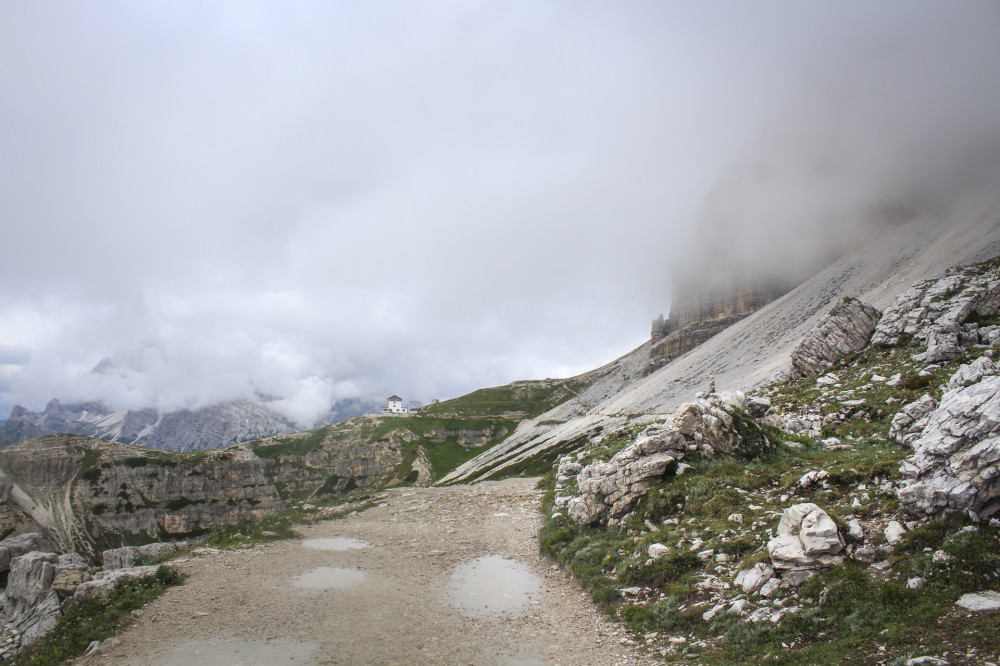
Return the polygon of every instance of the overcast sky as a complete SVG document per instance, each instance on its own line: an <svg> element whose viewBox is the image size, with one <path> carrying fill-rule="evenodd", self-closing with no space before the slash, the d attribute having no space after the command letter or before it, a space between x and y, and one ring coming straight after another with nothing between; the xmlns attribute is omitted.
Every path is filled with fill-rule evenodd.
<svg viewBox="0 0 1000 666"><path fill-rule="evenodd" d="M146 1L90 3L0 0L0 419L16 402L37 410L49 399L102 399L117 407L201 405L258 391L279 398L287 414L307 425L339 398L399 395L422 403L517 379L573 375L609 361L646 340L650 320L669 308L672 260L696 232L707 196L722 175L765 138L795 124L794 136L849 138L880 156L906 145L933 152L928 135L973 143L999 117L1000 10L991 2L520 2ZM90 373L106 357L117 359L113 373Z"/></svg>

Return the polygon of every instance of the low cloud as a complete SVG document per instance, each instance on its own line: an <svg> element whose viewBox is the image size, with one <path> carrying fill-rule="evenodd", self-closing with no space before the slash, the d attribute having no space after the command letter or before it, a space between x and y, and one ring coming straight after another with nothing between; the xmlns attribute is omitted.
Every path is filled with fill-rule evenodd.
<svg viewBox="0 0 1000 666"><path fill-rule="evenodd" d="M9 4L0 13L0 132L0 200L5 201L5 257L0 269L0 406L42 407L48 399L103 400L117 407L190 407L247 395L263 395L300 424L310 423L339 399L382 399L393 392L421 403L516 379L575 374L610 360L645 340L650 318L667 309L674 276L704 243L696 230L715 225L726 232L721 255L806 258L819 232L861 209L902 200L925 183L967 182L972 163L990 164L997 112L997 11L986 3L943 8L907 3L720 5L489 2L418 9L404 2L383 6L206 2L202 3L73 5ZM790 249L775 240L800 237Z"/></svg>

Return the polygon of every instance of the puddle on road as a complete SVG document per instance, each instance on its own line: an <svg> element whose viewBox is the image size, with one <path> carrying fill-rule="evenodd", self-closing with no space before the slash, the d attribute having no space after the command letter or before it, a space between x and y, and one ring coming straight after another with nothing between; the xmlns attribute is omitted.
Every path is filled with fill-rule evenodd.
<svg viewBox="0 0 1000 666"><path fill-rule="evenodd" d="M475 617L517 616L524 612L522 606L530 600L530 595L539 588L539 580L529 569L515 560L495 555L490 555L478 558L457 567L452 574L447 590L448 601L465 615Z"/></svg>
<svg viewBox="0 0 1000 666"><path fill-rule="evenodd" d="M308 572L297 576L292 579L294 586L312 589L339 589L352 587L361 583L365 577L365 573L362 569L333 567L319 567Z"/></svg>
<svg viewBox="0 0 1000 666"><path fill-rule="evenodd" d="M316 645L311 643L297 643L281 639L264 641L254 641L238 639L220 639L188 641L175 648L171 653L155 661L156 666L189 666L196 665L229 666L267 666L280 663L308 663L316 651Z"/></svg>
<svg viewBox="0 0 1000 666"><path fill-rule="evenodd" d="M336 537L332 538L322 538L310 539L303 541L302 546L309 548L322 550L339 551L355 550L367 548L372 545L365 541L358 539L343 537Z"/></svg>

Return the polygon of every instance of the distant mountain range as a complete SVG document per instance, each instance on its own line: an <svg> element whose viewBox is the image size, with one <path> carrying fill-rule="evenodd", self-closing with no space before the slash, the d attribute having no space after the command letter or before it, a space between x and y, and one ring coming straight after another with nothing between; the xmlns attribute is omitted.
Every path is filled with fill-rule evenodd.
<svg viewBox="0 0 1000 666"><path fill-rule="evenodd" d="M51 400L42 412L33 412L19 405L14 407L9 418L0 425L0 447L46 435L60 433L84 435L100 439L124 442L154 448L177 451L192 451L216 448L244 441L292 433L302 429L259 399L245 398L194 409L163 411L151 408L139 410L114 410L100 402L63 404L58 400ZM350 399L336 403L324 418L311 427L316 427L338 422L377 409L381 403L371 400Z"/></svg>

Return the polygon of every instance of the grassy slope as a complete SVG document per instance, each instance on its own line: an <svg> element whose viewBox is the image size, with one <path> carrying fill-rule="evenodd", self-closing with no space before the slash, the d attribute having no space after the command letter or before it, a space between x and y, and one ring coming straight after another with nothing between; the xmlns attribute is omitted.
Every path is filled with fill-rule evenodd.
<svg viewBox="0 0 1000 666"><path fill-rule="evenodd" d="M461 397L430 405L421 410L421 415L449 415L461 417L501 416L508 415L518 419L533 418L564 402L587 387L590 380L583 376L562 380L541 380L516 382L503 386L481 389Z"/></svg>
<svg viewBox="0 0 1000 666"><path fill-rule="evenodd" d="M804 379L771 392L772 403L780 410L799 411L813 407L824 391L822 414L841 411L845 400L865 399L863 407L846 408L851 417L843 423L824 427L824 436L837 436L852 447L833 451L808 439L769 429L770 436L792 443L752 460L689 460L693 468L654 487L618 527L582 528L557 515L553 475L545 479L547 519L541 533L541 549L579 577L611 615L622 620L650 647L696 663L746 663L759 660L784 664L819 663L892 663L897 658L975 650L981 656L1000 654L1000 635L995 631L996 613L959 618L953 610L953 602L964 592L1000 587L1000 529L981 523L976 533L960 533L968 519L952 516L909 532L903 545L878 555L892 563L889 572L882 575L850 560L816 576L799 590L799 598L786 597L770 604L798 605L803 609L775 623L751 623L724 612L709 621L702 620L704 594L697 586L709 573L731 582L735 572L767 558L766 543L772 536L782 509L793 503L811 501L823 506L842 527L851 517L866 521L906 520L893 493L878 491L878 484L899 481L898 466L912 451L887 439L890 418L906 403L928 392L940 398L941 384L970 356L947 363L923 380L910 358L915 348L870 350L844 360L835 371L842 381L836 390L817 387L815 379ZM637 427L602 441L601 449L585 459L604 459L636 437ZM809 470L828 470L830 489L801 490L796 483ZM727 556L729 563L702 562L689 548L695 537L705 541L697 550L712 549ZM645 565L647 547L654 542L670 547L669 555L654 563ZM908 381L895 388L869 380L874 372L886 377L898 372ZM618 590L632 585L649 588L638 601L624 601ZM954 558L949 564L934 564L930 550L943 549ZM928 582L918 590L906 589L906 580L919 575ZM683 636L688 641L679 648L663 641L668 636ZM881 534L865 531L876 545L885 542ZM733 513L743 516L743 527L728 519ZM740 589L725 593L731 601ZM572 495L572 486L559 494Z"/></svg>
<svg viewBox="0 0 1000 666"><path fill-rule="evenodd" d="M380 441L395 434L403 443L403 460L390 483L407 483L415 480L414 463L422 449L432 468L432 481L438 480L459 465L495 445L515 429L521 420L536 416L567 400L588 385L589 379L577 377L566 380L544 380L515 382L508 385L477 390L464 396L425 407L418 413L407 417L361 417L308 432L265 440L252 445L257 455L274 459L284 456L302 456L320 447L355 440L363 443ZM462 431L489 431L487 442L480 446L462 446L456 433L450 434L439 441L441 432L458 433ZM521 473L543 473L545 469L521 469Z"/></svg>

